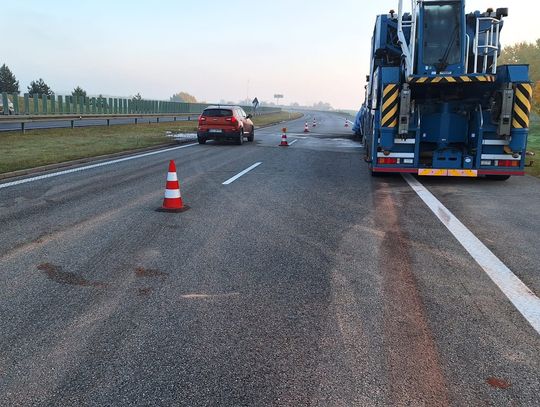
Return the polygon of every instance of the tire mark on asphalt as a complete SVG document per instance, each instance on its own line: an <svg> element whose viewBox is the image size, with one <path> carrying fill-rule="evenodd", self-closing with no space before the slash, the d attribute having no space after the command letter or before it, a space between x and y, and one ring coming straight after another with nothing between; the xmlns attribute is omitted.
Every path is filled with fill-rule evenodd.
<svg viewBox="0 0 540 407"><path fill-rule="evenodd" d="M157 199L157 197L162 195L162 191L155 191L129 203L121 207L109 211L66 226L61 229L54 232L42 235L32 241L18 245L0 255L0 261L6 261L18 256L27 254L47 244L61 239L70 233L79 233L87 232L98 226L99 226L113 218L117 215L122 212L143 204L148 201Z"/></svg>
<svg viewBox="0 0 540 407"><path fill-rule="evenodd" d="M447 406L449 402L447 385L439 359L437 347L430 329L424 305L412 269L412 261L409 251L409 238L401 227L395 200L387 184L382 184L373 197L377 205L376 216L376 223L385 233L380 249L379 266L384 282L384 340L387 357L391 405L428 405Z"/></svg>
<svg viewBox="0 0 540 407"><path fill-rule="evenodd" d="M103 288L107 288L109 284L98 281L92 281L85 279L85 278L74 273L63 271L61 266L57 266L49 263L45 263L38 266L37 265L37 269L43 272L47 277L50 280L63 285L72 285L86 287Z"/></svg>

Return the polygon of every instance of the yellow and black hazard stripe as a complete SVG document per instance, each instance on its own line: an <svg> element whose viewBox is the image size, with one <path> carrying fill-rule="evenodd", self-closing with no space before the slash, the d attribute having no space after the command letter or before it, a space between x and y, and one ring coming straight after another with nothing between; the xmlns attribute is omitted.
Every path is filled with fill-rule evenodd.
<svg viewBox="0 0 540 407"><path fill-rule="evenodd" d="M383 98L381 118L381 127L393 128L397 127L398 123L398 119L399 91L399 86L396 84L389 84L385 86L383 92Z"/></svg>
<svg viewBox="0 0 540 407"><path fill-rule="evenodd" d="M527 83L521 84L515 84L515 93L513 113L512 127L518 129L524 129L529 128L529 119L531 110L532 92L532 86Z"/></svg>
<svg viewBox="0 0 540 407"><path fill-rule="evenodd" d="M468 75L463 75L459 76L445 76L423 77L409 77L409 84L435 84L458 83L472 83L491 82L495 82L495 76L491 75L478 75L474 76Z"/></svg>

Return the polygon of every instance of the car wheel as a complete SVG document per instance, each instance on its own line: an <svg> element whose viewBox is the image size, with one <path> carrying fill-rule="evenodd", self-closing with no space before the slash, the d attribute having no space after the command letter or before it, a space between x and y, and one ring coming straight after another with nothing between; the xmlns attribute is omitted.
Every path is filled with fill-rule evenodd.
<svg viewBox="0 0 540 407"><path fill-rule="evenodd" d="M199 145L200 144L206 144L206 140L207 141L205 138L201 137L197 137Z"/></svg>
<svg viewBox="0 0 540 407"><path fill-rule="evenodd" d="M238 145L242 145L244 141L244 132L242 128L239 130L239 134L237 142Z"/></svg>
<svg viewBox="0 0 540 407"><path fill-rule="evenodd" d="M255 137L254 131L254 127L253 127L250 133L247 138L247 139L249 142L253 142L254 140L254 135Z"/></svg>

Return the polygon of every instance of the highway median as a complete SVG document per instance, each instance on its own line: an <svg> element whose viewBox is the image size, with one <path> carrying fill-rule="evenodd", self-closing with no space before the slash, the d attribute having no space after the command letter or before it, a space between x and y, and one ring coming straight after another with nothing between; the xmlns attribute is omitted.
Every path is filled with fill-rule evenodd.
<svg viewBox="0 0 540 407"><path fill-rule="evenodd" d="M0 133L0 172L4 177L22 175L13 172L96 157L153 148L164 146L178 142L171 135L194 134L197 130L197 121L179 121L173 122L130 125L100 126L35 130L28 131L24 134L18 131ZM267 126L302 117L299 113L280 112L255 117L253 121L257 127ZM188 140L180 137L179 141Z"/></svg>

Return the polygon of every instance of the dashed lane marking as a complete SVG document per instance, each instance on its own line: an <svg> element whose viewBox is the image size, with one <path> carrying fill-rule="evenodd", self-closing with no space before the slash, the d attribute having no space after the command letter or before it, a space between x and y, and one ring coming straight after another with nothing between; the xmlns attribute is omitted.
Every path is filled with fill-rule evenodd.
<svg viewBox="0 0 540 407"><path fill-rule="evenodd" d="M263 163L261 162L257 162L248 168L242 171L236 175L224 182L223 183L222 185L228 185L232 183L238 179L239 178L251 171Z"/></svg>
<svg viewBox="0 0 540 407"><path fill-rule="evenodd" d="M57 172L45 174L33 177L21 179L16 181L8 182L0 185L0 189L2 189L14 186L28 183L36 181L60 176L83 171L119 163L132 160L173 151L198 145L198 143L195 143L151 152L103 162L86 166L74 168Z"/></svg>
<svg viewBox="0 0 540 407"><path fill-rule="evenodd" d="M540 299L498 258L432 194L418 181L409 174L402 174L405 180L429 208L447 228L464 248L480 266L536 331L540 334Z"/></svg>

